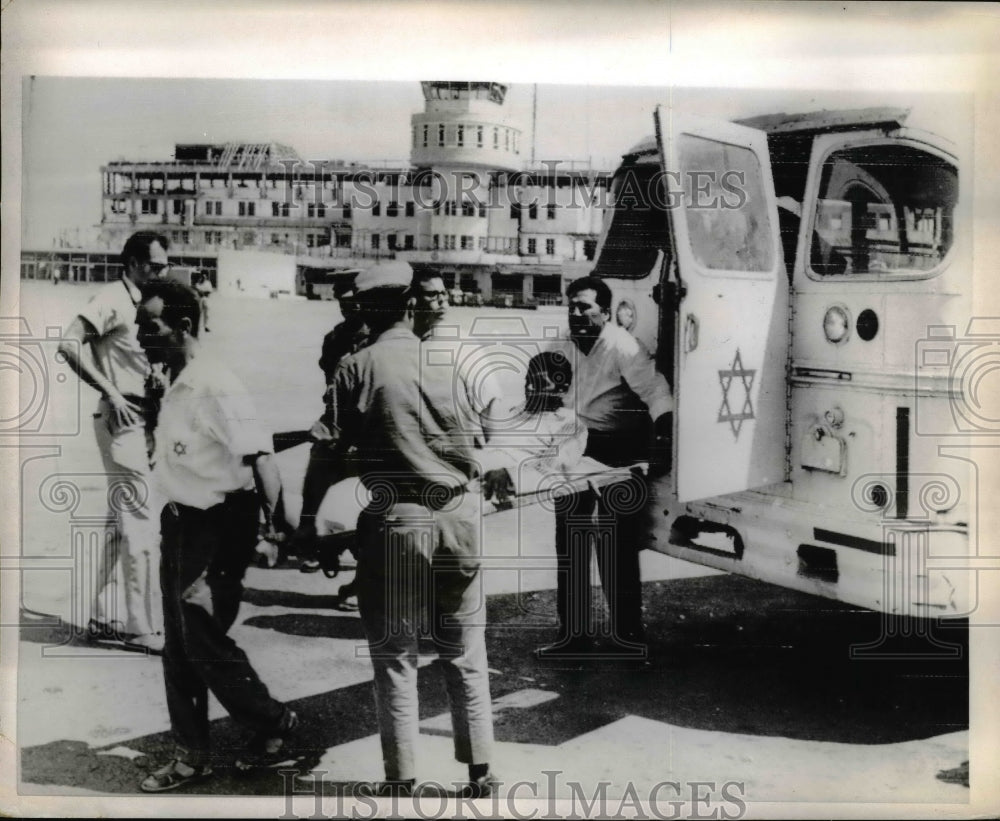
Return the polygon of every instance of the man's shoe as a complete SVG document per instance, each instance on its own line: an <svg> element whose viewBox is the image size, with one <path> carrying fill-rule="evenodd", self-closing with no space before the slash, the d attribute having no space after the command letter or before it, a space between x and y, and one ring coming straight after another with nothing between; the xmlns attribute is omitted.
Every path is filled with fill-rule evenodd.
<svg viewBox="0 0 1000 821"><path fill-rule="evenodd" d="M464 785L459 792L459 798L478 799L488 797L492 795L498 791L501 783L491 772L481 777Z"/></svg>
<svg viewBox="0 0 1000 821"><path fill-rule="evenodd" d="M577 660L590 658L594 651L594 644L592 639L584 636L567 638L535 649L534 654L535 658L540 661L551 660Z"/></svg>
<svg viewBox="0 0 1000 821"><path fill-rule="evenodd" d="M168 764L151 774L140 783L140 790L149 793L162 792L175 789L189 783L193 783L204 779L212 775L212 769L210 765L189 765L178 759L173 759Z"/></svg>
<svg viewBox="0 0 1000 821"><path fill-rule="evenodd" d="M322 569L321 562L317 559L310 558L308 559L304 559L300 562L299 571L302 573L310 574L318 572Z"/></svg>
<svg viewBox="0 0 1000 821"><path fill-rule="evenodd" d="M287 708L278 726L272 731L259 733L253 738L244 752L235 762L236 769L245 773L254 769L272 767L289 759L290 736L297 730L299 721L297 713Z"/></svg>
<svg viewBox="0 0 1000 821"><path fill-rule="evenodd" d="M371 797L381 797L408 798L413 796L416 790L416 779L406 780L389 780L378 782L364 782L357 785L355 791L358 796Z"/></svg>

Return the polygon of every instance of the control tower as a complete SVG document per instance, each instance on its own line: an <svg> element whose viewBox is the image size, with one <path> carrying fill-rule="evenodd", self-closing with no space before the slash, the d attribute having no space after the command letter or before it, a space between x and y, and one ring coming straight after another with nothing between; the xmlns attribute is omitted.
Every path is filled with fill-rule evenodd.
<svg viewBox="0 0 1000 821"><path fill-rule="evenodd" d="M504 171L521 170L522 131L512 125L504 105L507 85L495 82L459 81L425 81L421 83L425 104L424 111L411 115L412 141L411 162L417 168L476 167Z"/></svg>

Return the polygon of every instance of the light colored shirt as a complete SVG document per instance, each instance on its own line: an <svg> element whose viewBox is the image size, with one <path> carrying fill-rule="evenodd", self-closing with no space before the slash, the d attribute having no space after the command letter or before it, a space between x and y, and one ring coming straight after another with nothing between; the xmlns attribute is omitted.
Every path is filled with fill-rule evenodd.
<svg viewBox="0 0 1000 821"><path fill-rule="evenodd" d="M380 484L390 484L396 493L411 499L421 497L437 484L453 489L464 485L480 471L473 453L480 433L480 399L455 361L448 355L449 345L441 348L422 342L408 329L395 328L384 331L372 345L343 360L335 376L334 435L357 448L357 459L362 480L370 490Z"/></svg>
<svg viewBox="0 0 1000 821"><path fill-rule="evenodd" d="M254 488L252 469L243 458L272 451L271 438L258 422L255 407L245 387L230 370L203 353L199 353L178 375L163 395L155 436L153 476L167 500L202 509L206 509L222 502L228 492Z"/></svg>
<svg viewBox="0 0 1000 821"><path fill-rule="evenodd" d="M573 380L564 404L573 409L590 430L605 432L629 431L634 424L635 413L645 411L654 420L674 407L672 395L665 377L656 370L653 358L646 348L622 327L606 323L589 354L585 355L568 338L560 347L572 364Z"/></svg>
<svg viewBox="0 0 1000 821"><path fill-rule="evenodd" d="M141 293L127 278L104 284L78 315L93 327L97 335L91 346L96 367L122 394L141 397L145 395L145 381L149 371L148 360L138 341L135 319Z"/></svg>
<svg viewBox="0 0 1000 821"><path fill-rule="evenodd" d="M431 334L422 340L421 376L431 368L454 368L456 383L463 388L455 393L455 399L465 414L473 419L475 430L475 447L484 448L486 436L481 423L484 415L496 413L507 401L496 375L496 344L460 338L458 326L452 325L439 325L432 329Z"/></svg>

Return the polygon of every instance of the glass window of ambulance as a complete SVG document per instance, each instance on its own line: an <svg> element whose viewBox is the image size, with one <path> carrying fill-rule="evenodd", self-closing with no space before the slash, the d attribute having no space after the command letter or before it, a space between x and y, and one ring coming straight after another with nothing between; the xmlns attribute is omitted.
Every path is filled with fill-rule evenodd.
<svg viewBox="0 0 1000 821"><path fill-rule="evenodd" d="M654 186L663 185L659 155L654 138L649 138L636 146L627 154L612 180L610 192L610 203L614 206L605 210L601 250L592 274L601 278L640 279L649 274L659 251L669 249L670 243L664 196L654 191Z"/></svg>
<svg viewBox="0 0 1000 821"><path fill-rule="evenodd" d="M953 242L953 218L958 189L957 169L950 162L929 152L907 146L885 144L845 149L833 152L824 162L814 217L810 259L811 273L822 276L851 275L893 275L910 276L936 269L946 256Z"/></svg>

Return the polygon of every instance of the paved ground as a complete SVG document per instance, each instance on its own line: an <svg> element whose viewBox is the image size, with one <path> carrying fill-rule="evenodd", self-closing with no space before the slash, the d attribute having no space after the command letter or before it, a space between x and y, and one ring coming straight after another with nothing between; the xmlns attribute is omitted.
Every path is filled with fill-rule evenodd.
<svg viewBox="0 0 1000 821"><path fill-rule="evenodd" d="M494 767L508 786L525 781L520 793L569 797L575 780L590 797L603 781L618 800L633 786L643 797L660 782L737 782L746 801L966 803L969 790L936 776L968 759L968 658L964 631L952 629L939 639L962 649L960 660L922 639L892 641L888 649L911 654L876 661L851 659L850 648L877 641L883 624L877 615L644 553L644 599L653 655L652 669L641 673L605 665L558 668L536 664L529 651L551 636L554 623L551 513L533 508L491 516L486 523L489 648L498 745ZM162 760L169 748L160 666L155 658L86 646L73 638L72 546L103 512L104 485L89 429L90 394L78 401L73 380L60 381L54 364L44 419L49 435L22 439L21 494L15 511L24 530L19 561L23 607L61 617L62 623L22 617L18 647L17 726L22 794L119 795L134 793L144 772ZM357 781L380 777L380 754L358 616L335 610L338 583L285 568L248 573L245 603L233 632L277 697L292 703L305 719L299 743L299 788L341 794ZM332 303L232 300L217 302L207 343L227 355L255 394L266 422L276 430L308 426L319 410L320 375L315 363L319 337L337 317ZM424 780L446 784L464 776L452 759L443 686L428 654L420 679ZM245 735L213 704L213 734L219 768L216 778L187 792L239 796L280 794L284 783L276 773L241 779L227 766ZM59 324L87 289L29 283L23 309L37 338L46 326ZM485 318L525 319L530 341L561 325L562 314L500 311ZM306 453L300 447L280 457L293 508ZM481 315L456 311L464 328Z"/></svg>

